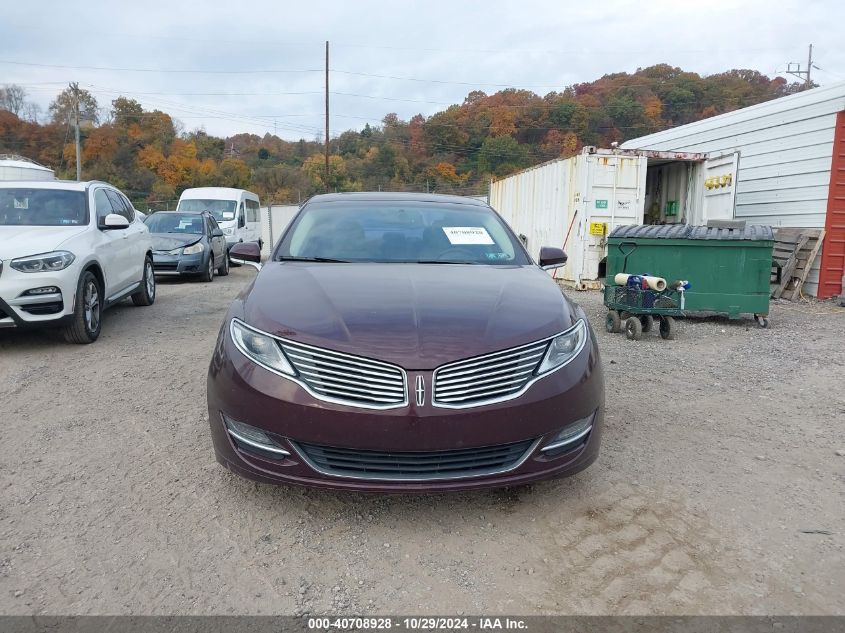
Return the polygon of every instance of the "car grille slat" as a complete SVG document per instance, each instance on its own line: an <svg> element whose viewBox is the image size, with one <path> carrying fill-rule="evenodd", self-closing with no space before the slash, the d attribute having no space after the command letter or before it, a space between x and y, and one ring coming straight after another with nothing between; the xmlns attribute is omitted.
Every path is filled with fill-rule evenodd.
<svg viewBox="0 0 845 633"><path fill-rule="evenodd" d="M306 374L318 376L322 375L342 377L354 377L358 379L365 379L369 382L390 385L395 385L394 381L387 378L378 378L369 374L357 372L341 371L336 368L331 368L324 364L312 364L301 361L299 361L297 356L296 364L302 374ZM290 360L294 359L293 355L289 355Z"/></svg>
<svg viewBox="0 0 845 633"><path fill-rule="evenodd" d="M331 351L285 340L279 340L282 349L298 375L298 379L315 394L331 400L352 405L374 408L391 408L405 405L407 401L407 391L405 373L400 367L374 360Z"/></svg>
<svg viewBox="0 0 845 633"><path fill-rule="evenodd" d="M293 444L313 467L325 474L348 477L390 480L421 480L468 477L502 472L515 468L525 457L534 444L531 439L519 442L476 448L467 448L438 451L418 451L402 452L362 450L323 446L304 443Z"/></svg>
<svg viewBox="0 0 845 633"><path fill-rule="evenodd" d="M550 343L546 340L512 349L472 358L442 366L435 371L433 401L435 405L458 407L476 406L517 394L526 386L535 374Z"/></svg>
<svg viewBox="0 0 845 633"><path fill-rule="evenodd" d="M482 373L485 378L482 380L475 374L455 378L443 379L438 379L438 385L445 389L466 384L481 384L484 382L491 382L501 379L503 374L514 376L525 373L532 373L537 362L532 360L527 363L507 367L509 368L493 371L486 371Z"/></svg>

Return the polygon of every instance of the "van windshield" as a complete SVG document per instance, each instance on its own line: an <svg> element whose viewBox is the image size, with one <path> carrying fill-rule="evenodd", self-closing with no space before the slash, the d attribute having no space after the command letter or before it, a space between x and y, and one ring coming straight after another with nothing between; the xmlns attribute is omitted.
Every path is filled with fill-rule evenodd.
<svg viewBox="0 0 845 633"><path fill-rule="evenodd" d="M198 212L207 211L218 221L226 221L235 220L238 201L232 200L198 199L184 199L179 202L177 210L183 212Z"/></svg>

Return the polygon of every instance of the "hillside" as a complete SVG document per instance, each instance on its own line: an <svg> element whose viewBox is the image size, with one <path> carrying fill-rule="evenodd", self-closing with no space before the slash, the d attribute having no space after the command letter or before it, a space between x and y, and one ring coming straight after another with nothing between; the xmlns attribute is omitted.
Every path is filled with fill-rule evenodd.
<svg viewBox="0 0 845 633"><path fill-rule="evenodd" d="M325 190L416 190L475 194L485 192L489 177L505 175L536 163L573 154L586 145L603 146L776 98L800 90L801 86L751 70L735 70L703 76L663 64L628 73L616 73L541 96L526 90L508 89L489 95L479 91L470 92L463 102L427 117L419 114L406 121L387 113L380 126L349 130L332 139L329 183L325 183L323 145L314 141L289 142L272 135L239 134L223 140L199 130L180 132L181 124L164 111L145 111L137 101L119 96L105 111L87 91L81 91L81 100L90 122L83 131L83 178L107 180L127 192L141 209L167 207L188 187L211 185L244 187L254 190L267 202L295 202ZM74 149L67 119L69 91L60 94L50 107L50 123L32 121L34 109L19 87L0 88L0 153L19 153L54 168L60 177L75 177Z"/></svg>

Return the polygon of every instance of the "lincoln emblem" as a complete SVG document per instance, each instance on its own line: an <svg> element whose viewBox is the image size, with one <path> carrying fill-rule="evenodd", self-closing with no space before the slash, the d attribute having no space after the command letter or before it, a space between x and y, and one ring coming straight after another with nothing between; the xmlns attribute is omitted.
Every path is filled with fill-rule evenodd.
<svg viewBox="0 0 845 633"><path fill-rule="evenodd" d="M417 406L423 406L425 399L425 385L423 376L420 375L416 376L415 386L416 402Z"/></svg>

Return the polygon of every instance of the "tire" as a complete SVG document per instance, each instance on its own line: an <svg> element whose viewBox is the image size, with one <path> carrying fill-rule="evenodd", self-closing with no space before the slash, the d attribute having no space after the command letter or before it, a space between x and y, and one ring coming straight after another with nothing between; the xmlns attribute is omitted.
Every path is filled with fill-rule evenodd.
<svg viewBox="0 0 845 633"><path fill-rule="evenodd" d="M769 323L768 319L766 316L760 315L755 315L755 319L759 327L764 329L769 327Z"/></svg>
<svg viewBox="0 0 845 633"><path fill-rule="evenodd" d="M230 265L228 254L229 253L225 253L223 259L223 263L219 266L217 270L218 276L223 277L229 275Z"/></svg>
<svg viewBox="0 0 845 633"><path fill-rule="evenodd" d="M640 317L640 321L642 326L642 332L646 333L650 332L653 328L654 323L654 319L652 315L644 315Z"/></svg>
<svg viewBox="0 0 845 633"><path fill-rule="evenodd" d="M200 279L204 282L212 282L214 278L214 266L213 255L214 254L210 253L208 259L207 265L205 271L201 275Z"/></svg>
<svg viewBox="0 0 845 633"><path fill-rule="evenodd" d="M99 282L94 274L90 270L84 272L80 277L75 295L74 310L71 322L63 328L63 335L67 342L79 344L90 344L97 340L101 331L103 304L102 290Z"/></svg>
<svg viewBox="0 0 845 633"><path fill-rule="evenodd" d="M620 319L623 321L627 321L627 319L631 317L630 313L626 311L620 311Z"/></svg>
<svg viewBox="0 0 845 633"><path fill-rule="evenodd" d="M660 318L660 337L666 340L673 340L675 337L676 324L674 318L670 316L665 316Z"/></svg>
<svg viewBox="0 0 845 633"><path fill-rule="evenodd" d="M153 264L151 258L147 257L144 264L144 271L142 279L141 289L137 292L131 295L132 302L136 306L149 306L154 303L156 294L156 285Z"/></svg>
<svg viewBox="0 0 845 633"><path fill-rule="evenodd" d="M607 314L606 319L606 330L610 333L619 333L621 330L621 319L618 311L614 310L610 310Z"/></svg>
<svg viewBox="0 0 845 633"><path fill-rule="evenodd" d="M627 319L625 329L626 337L630 340L640 340L642 333L642 326L638 317L632 316Z"/></svg>

